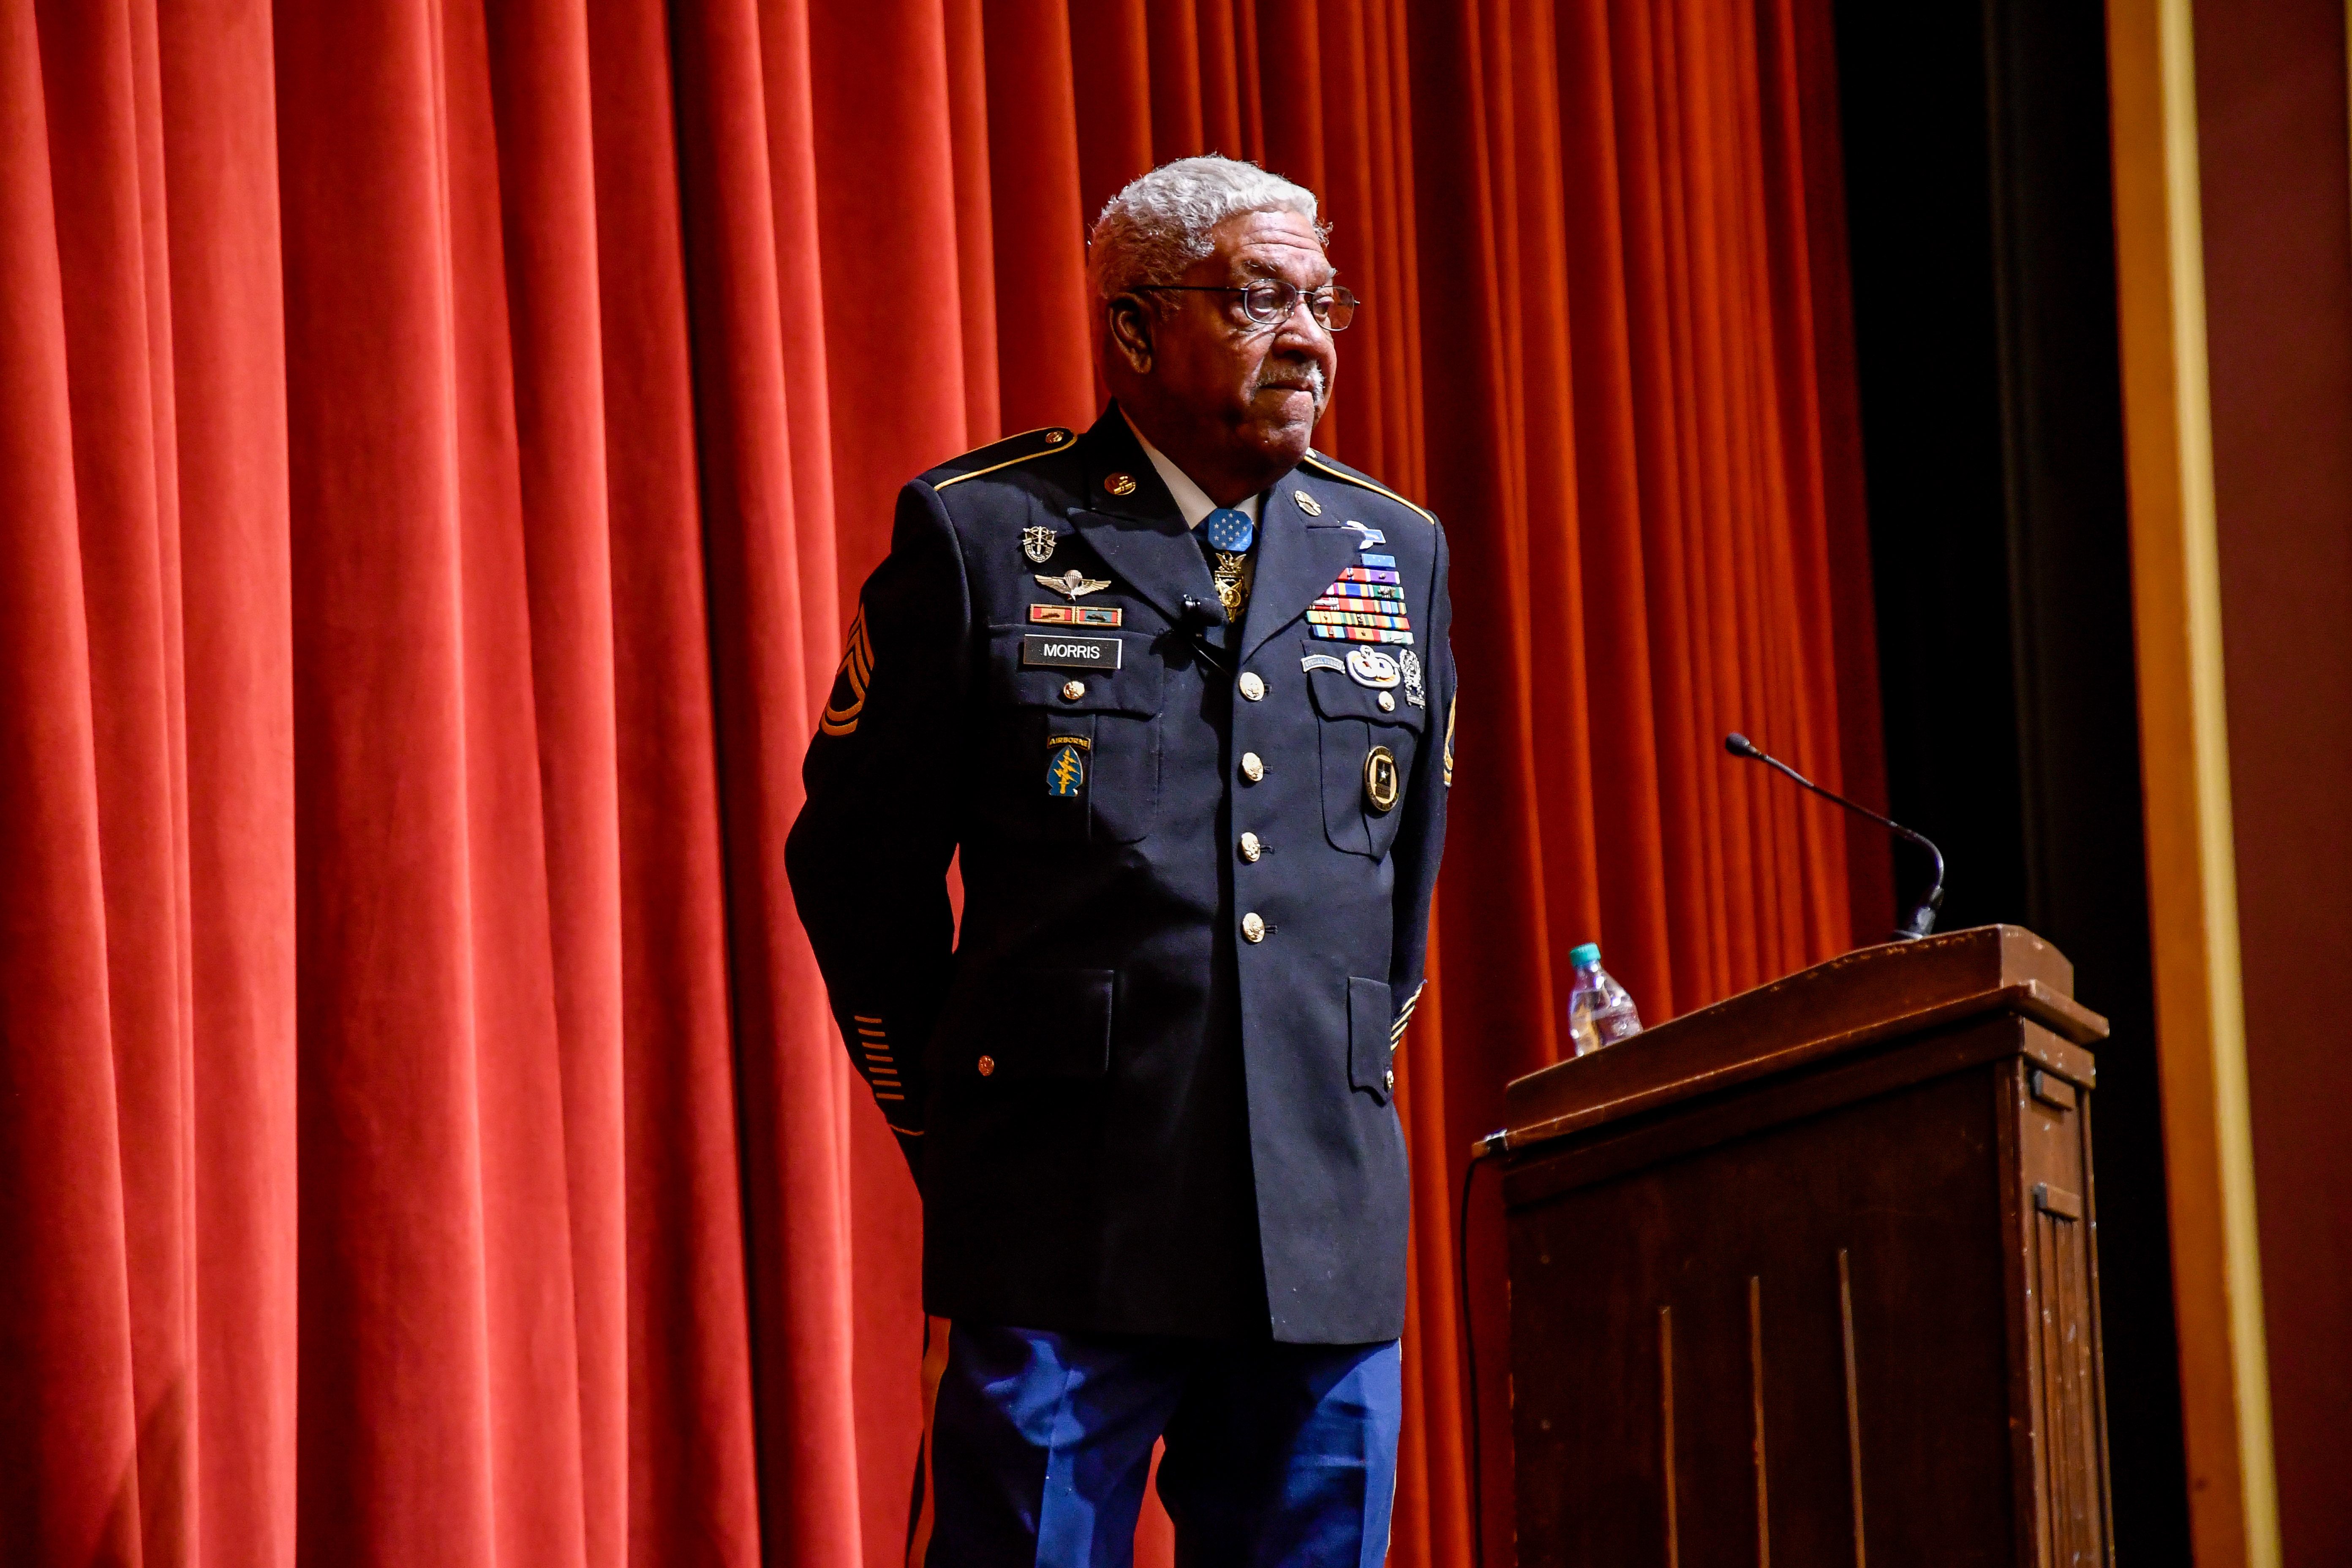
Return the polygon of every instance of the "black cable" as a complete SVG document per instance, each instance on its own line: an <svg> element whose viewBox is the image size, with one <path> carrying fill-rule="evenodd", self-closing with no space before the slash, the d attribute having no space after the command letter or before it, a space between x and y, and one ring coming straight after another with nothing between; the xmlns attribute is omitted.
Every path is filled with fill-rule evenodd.
<svg viewBox="0 0 2352 1568"><path fill-rule="evenodd" d="M1211 642L1208 632L1211 627L1223 627L1229 619L1221 605L1213 605L1187 594L1181 601L1181 614L1175 628L1188 637L1191 647L1202 662L1222 674L1232 675L1233 668L1226 650Z"/></svg>
<svg viewBox="0 0 2352 1568"><path fill-rule="evenodd" d="M1496 1131L1475 1142L1462 1179L1456 1231L1457 1297L1466 1367L1467 1409L1470 1443L1469 1501L1474 1543L1474 1568L1484 1568L1483 1534L1483 1443L1478 1407L1478 1382L1468 1275L1468 1237L1469 1206L1475 1175L1480 1163L1505 1151L1505 1132Z"/></svg>
<svg viewBox="0 0 2352 1568"><path fill-rule="evenodd" d="M1946 864L1940 850L1929 838L1813 782L1759 747L1745 735L1735 731L1725 736L1725 750L1732 755L1756 761L1774 769L1803 788L1867 819L1927 851L1933 863L1932 886L1892 933L1892 941L1914 941L1931 933L1945 896Z"/></svg>

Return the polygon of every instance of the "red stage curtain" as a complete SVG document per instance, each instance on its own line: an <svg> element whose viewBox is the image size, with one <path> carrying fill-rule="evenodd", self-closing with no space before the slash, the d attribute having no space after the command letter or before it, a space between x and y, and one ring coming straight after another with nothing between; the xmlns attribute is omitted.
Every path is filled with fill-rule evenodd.
<svg viewBox="0 0 2352 1568"><path fill-rule="evenodd" d="M1207 148L1261 158L1325 194L1339 265L1367 299L1324 442L1442 510L1454 532L1464 701L1437 963L1402 1075L1418 1186L1397 1563L1464 1563L1471 1510L1451 1268L1454 1184L1507 1078L1557 1057L1568 947L1595 938L1654 1020L1841 949L1853 931L1841 826L1715 749L1739 726L1829 783L1868 777L1876 740L1818 0L0 0L0 1563L880 1565L898 1557L916 1421L917 1229L910 1184L842 1058L780 871L803 745L898 481L998 433L1094 413L1079 241L1104 196L1152 162ZM1507 1558L1499 1295L1481 1295L1491 1563Z"/></svg>

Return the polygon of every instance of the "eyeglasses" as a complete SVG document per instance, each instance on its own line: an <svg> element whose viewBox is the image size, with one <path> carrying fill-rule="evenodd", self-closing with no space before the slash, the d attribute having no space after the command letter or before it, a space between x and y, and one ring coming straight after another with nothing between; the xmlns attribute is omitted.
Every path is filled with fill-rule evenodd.
<svg viewBox="0 0 2352 1568"><path fill-rule="evenodd" d="M1364 302L1344 287L1330 287L1307 292L1283 279L1260 279L1244 286L1144 285L1134 291L1191 291L1240 294L1244 311L1250 321L1261 325L1273 325L1286 321L1303 300L1317 322L1333 333L1344 331L1351 323L1358 307Z"/></svg>

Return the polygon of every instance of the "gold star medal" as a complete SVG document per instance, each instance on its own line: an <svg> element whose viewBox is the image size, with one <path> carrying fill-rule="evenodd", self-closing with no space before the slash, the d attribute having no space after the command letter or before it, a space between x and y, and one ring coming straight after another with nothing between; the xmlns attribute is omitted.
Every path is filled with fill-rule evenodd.
<svg viewBox="0 0 2352 1568"><path fill-rule="evenodd" d="M1222 604L1230 616L1237 616L1246 605L1249 558L1244 554L1219 551L1213 572L1213 581Z"/></svg>
<svg viewBox="0 0 2352 1568"><path fill-rule="evenodd" d="M1250 574L1249 552L1255 538L1255 524L1246 512L1234 508L1218 508L1202 519L1202 531L1213 552L1213 579L1222 603L1230 616L1238 615L1247 601Z"/></svg>

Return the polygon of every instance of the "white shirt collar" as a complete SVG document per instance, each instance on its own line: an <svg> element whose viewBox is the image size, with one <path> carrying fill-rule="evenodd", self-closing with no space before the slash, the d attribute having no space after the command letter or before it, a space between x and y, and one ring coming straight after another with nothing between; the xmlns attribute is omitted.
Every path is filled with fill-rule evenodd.
<svg viewBox="0 0 2352 1568"><path fill-rule="evenodd" d="M1196 483L1147 438L1121 408L1121 414L1179 508L1189 528L1196 530L1218 505ZM1254 493L1237 503L1234 509L1244 513L1255 525L1260 518L1260 496Z"/></svg>

